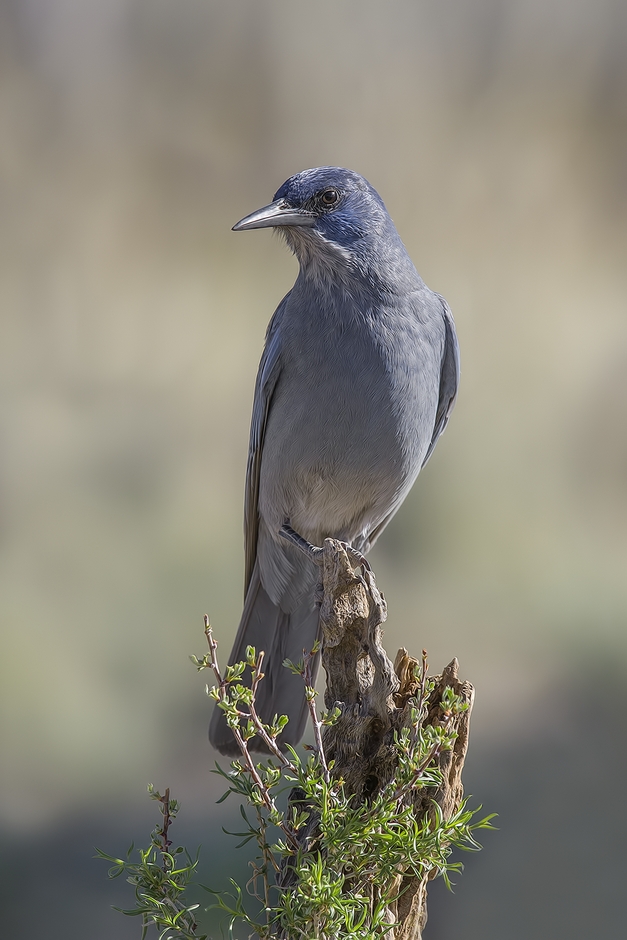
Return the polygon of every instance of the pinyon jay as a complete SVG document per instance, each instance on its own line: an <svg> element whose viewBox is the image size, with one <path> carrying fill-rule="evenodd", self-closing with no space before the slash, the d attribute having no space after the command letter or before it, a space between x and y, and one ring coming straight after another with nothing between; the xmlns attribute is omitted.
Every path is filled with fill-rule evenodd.
<svg viewBox="0 0 627 940"><path fill-rule="evenodd" d="M290 717L279 742L294 745L302 738L307 715L303 679L282 665L286 658L298 663L319 637L319 612L315 599L321 570L280 533L285 525L317 547L329 536L342 540L361 553L367 552L400 506L446 425L457 393L459 370L458 347L453 318L445 300L426 286L413 265L380 196L362 176L344 168L322 167L302 171L283 183L272 203L237 222L233 231L278 227L301 264L294 286L279 305L269 324L254 395L245 494L245 606L229 662L244 660L247 645L265 651L264 672L256 703L261 718L269 723L276 714ZM213 745L224 754L238 752L222 711L216 706L208 734Z"/></svg>

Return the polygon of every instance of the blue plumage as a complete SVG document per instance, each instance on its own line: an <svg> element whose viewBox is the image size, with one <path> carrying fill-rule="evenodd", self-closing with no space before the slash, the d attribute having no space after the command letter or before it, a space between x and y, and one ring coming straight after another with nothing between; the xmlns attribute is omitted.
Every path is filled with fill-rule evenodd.
<svg viewBox="0 0 627 940"><path fill-rule="evenodd" d="M456 396L459 368L454 322L445 300L425 286L409 257L380 196L360 174L335 166L304 170L284 183L271 204L235 224L234 231L273 226L282 231L300 263L298 279L271 319L256 384L251 429L245 503L246 603L230 661L241 659L248 644L267 652L258 708L265 721L276 713L290 716L283 742L294 744L301 738L306 718L302 681L282 666L285 657L298 661L318 636L318 615L314 602L317 573L312 563L278 535L286 521L307 540L318 545L327 537L341 538L363 552L369 549L402 502L446 424ZM210 728L211 743L223 752L232 752L235 744L220 712L215 709Z"/></svg>

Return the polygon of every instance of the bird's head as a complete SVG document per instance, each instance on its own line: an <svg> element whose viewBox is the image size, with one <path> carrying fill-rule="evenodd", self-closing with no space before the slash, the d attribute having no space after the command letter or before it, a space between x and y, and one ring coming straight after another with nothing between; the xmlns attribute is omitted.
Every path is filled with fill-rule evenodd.
<svg viewBox="0 0 627 940"><path fill-rule="evenodd" d="M275 194L273 202L242 219L233 227L234 231L270 227L277 228L284 233L288 243L297 256L303 268L337 267L348 263L362 269L370 256L378 254L385 248L403 249L391 219L380 196L362 176L351 170L335 167L320 167L302 171L288 179Z"/></svg>

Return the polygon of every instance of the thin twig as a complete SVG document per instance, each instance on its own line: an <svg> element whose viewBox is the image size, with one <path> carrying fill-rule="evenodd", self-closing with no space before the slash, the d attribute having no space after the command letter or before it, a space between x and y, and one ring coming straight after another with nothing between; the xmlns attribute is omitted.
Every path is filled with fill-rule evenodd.
<svg viewBox="0 0 627 940"><path fill-rule="evenodd" d="M257 688L264 674L261 671L264 655L264 651L260 651L253 671L252 690L252 700L250 706L250 716L255 726L257 734L264 742L273 755L283 764L284 768L289 770L292 774L297 774L297 769L293 764L280 749L275 738L271 736L267 733L263 723L256 712L255 705L255 699Z"/></svg>
<svg viewBox="0 0 627 940"><path fill-rule="evenodd" d="M238 726L229 725L245 762L246 766L264 804L269 812L273 814L278 814L277 807L267 788L260 777L245 740ZM210 651L210 664L219 686L219 697L221 701L227 701L227 680L223 678L219 668L217 654L218 644L214 638L208 617L205 615L205 633ZM262 724L254 711L254 705L251 704L250 716L238 710L238 716L249 717L253 720L257 733L262 732L264 740L273 744L272 739L266 734ZM294 848L298 848L299 844L295 835L282 820L278 825ZM260 665L263 660L262 651L259 655L254 675L257 680L257 685L261 677ZM292 768L291 763L284 758L284 763L286 767ZM253 679L253 699L256 686ZM283 757L277 747L278 756Z"/></svg>
<svg viewBox="0 0 627 940"><path fill-rule="evenodd" d="M307 703L313 727L317 753L322 767L324 780L327 785L330 783L330 775L323 748L321 728L322 724L318 717L315 701L315 690L313 686L313 682L311 670L311 662L314 654L310 651L303 651L304 657L303 678L304 678Z"/></svg>
<svg viewBox="0 0 627 940"><path fill-rule="evenodd" d="M392 799L396 801L400 800L415 788L419 783L419 779L422 775L429 767L444 751L450 749L443 746L441 742L436 742L414 772L410 780L398 788L392 795ZM448 715L444 720L442 725L446 731L448 727L452 722L453 715Z"/></svg>
<svg viewBox="0 0 627 940"><path fill-rule="evenodd" d="M416 707L417 720L411 729L410 738L412 745L416 744L419 730L424 721L425 715L425 708L428 697L428 693L427 689L428 685L427 677L428 673L428 660L427 651L423 648L419 673L419 677L418 688L416 698L417 702Z"/></svg>
<svg viewBox="0 0 627 940"><path fill-rule="evenodd" d="M167 853L172 843L168 838L168 831L171 823L170 808L170 789L168 787L160 801L162 805L162 810L164 822L161 832L163 840L163 850Z"/></svg>

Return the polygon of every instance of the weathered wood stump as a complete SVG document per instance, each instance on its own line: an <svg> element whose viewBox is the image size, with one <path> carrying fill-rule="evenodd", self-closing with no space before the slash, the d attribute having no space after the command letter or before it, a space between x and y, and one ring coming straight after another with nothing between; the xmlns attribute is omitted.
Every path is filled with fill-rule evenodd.
<svg viewBox="0 0 627 940"><path fill-rule="evenodd" d="M328 761L333 761L333 776L344 779L346 790L360 801L366 801L395 776L397 752L394 746L394 733L411 724L411 697L416 691L415 667L418 661L401 648L393 664L383 648L381 627L387 616L385 600L377 588L372 572L362 569L356 572L341 542L329 539L324 542L322 563L324 597L321 608L322 644L322 663L326 672L326 709L339 708L340 716L335 724L324 729L323 746ZM468 744L469 720L474 694L472 684L458 680L458 661L454 659L437 678L428 702L426 724L438 724L442 719L441 699L448 685L470 706L453 719L457 736L453 750L441 753L437 760L442 776L442 786L415 790L409 798L413 800L414 812L421 818L433 811L433 801L438 803L446 820L459 808L463 795L461 775ZM397 900L389 906L390 929L389 940L420 940L427 917L427 887L429 872L420 878L399 870Z"/></svg>

